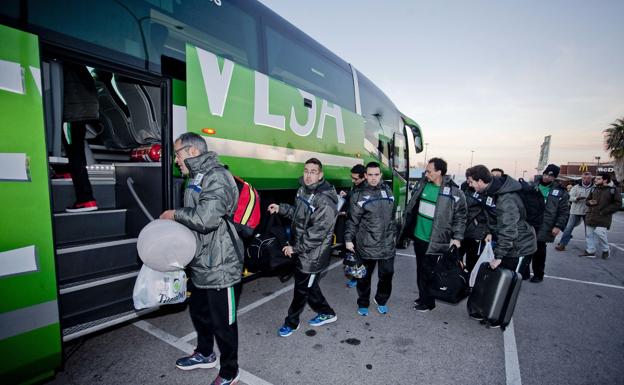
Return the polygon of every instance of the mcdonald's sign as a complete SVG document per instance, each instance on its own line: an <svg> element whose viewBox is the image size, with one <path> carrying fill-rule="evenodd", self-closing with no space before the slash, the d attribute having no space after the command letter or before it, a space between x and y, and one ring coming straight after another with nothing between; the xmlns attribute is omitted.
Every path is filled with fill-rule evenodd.
<svg viewBox="0 0 624 385"><path fill-rule="evenodd" d="M587 172L589 169L588 165L584 163L582 163L579 167L579 172Z"/></svg>

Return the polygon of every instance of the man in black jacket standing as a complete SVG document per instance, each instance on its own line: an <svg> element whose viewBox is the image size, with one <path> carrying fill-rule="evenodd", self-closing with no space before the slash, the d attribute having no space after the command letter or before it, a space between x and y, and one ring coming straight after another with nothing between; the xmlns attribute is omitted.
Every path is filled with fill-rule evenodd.
<svg viewBox="0 0 624 385"><path fill-rule="evenodd" d="M383 181L379 163L371 162L366 165L365 184L351 196L345 239L346 249L356 254L366 267L366 275L357 280L358 303L358 313L362 316L368 315L368 308L370 304L371 278L376 265L378 267L378 274L379 280L375 297L378 312L385 315L388 311L387 302L391 294L396 240L396 228L394 218L394 198L390 189Z"/></svg>
<svg viewBox="0 0 624 385"><path fill-rule="evenodd" d="M319 285L320 273L328 267L335 220L337 212L336 205L338 201L338 196L333 186L323 179L322 163L316 157L307 160L304 166L304 175L299 181L301 186L297 192L296 202L295 206L283 203L269 205L268 209L270 213L278 213L292 220L292 244L284 247L283 252L287 256L295 259L296 266L294 277L295 284L293 298L283 325L278 329L278 335L282 337L289 337L299 326L299 317L305 308L306 302L318 315L307 322L312 326L320 326L337 321L337 316L323 295Z"/></svg>
<svg viewBox="0 0 624 385"><path fill-rule="evenodd" d="M544 200L544 208L543 217L540 222L540 226L536 227L537 241L537 250L532 257L532 265L533 275L530 281L536 283L543 281L545 270L546 248L546 244L554 242L555 238L567 224L569 213L569 197L566 189L562 187L556 179L558 177L560 168L553 164L549 164L544 170L543 174L532 187L535 191L540 193Z"/></svg>
<svg viewBox="0 0 624 385"><path fill-rule="evenodd" d="M488 207L493 208L495 213L495 224L492 229L497 242L494 249L495 259L490 262L492 269L501 265L505 268L516 270L521 257L526 257L534 253L537 249L535 232L533 228L527 221L527 216L523 201L519 194L522 188L520 182L505 174L500 177L493 177L485 166L477 165L466 170L467 181L472 188L482 194ZM528 258L524 258L520 270L529 264Z"/></svg>
<svg viewBox="0 0 624 385"><path fill-rule="evenodd" d="M417 185L406 209L405 227L402 234L413 239L417 266L417 282L419 294L419 298L415 300L415 310L422 312L430 311L435 308L435 299L431 293L431 286L433 282L434 270L438 257L448 251L451 246L460 247L463 239L466 223L466 204L464 194L447 174L447 162L440 158L431 158L427 164L424 177Z"/></svg>

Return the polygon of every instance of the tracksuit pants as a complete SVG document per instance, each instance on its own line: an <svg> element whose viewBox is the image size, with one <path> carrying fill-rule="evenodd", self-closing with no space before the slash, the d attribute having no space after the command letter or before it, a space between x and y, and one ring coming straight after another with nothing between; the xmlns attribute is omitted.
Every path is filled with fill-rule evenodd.
<svg viewBox="0 0 624 385"><path fill-rule="evenodd" d="M469 238L465 238L462 243L459 253L460 256L466 255L466 268L471 272L479 258L485 244L484 240L480 240Z"/></svg>
<svg viewBox="0 0 624 385"><path fill-rule="evenodd" d="M63 136L63 143L65 147L66 154L68 158L69 168L75 192L77 202L82 203L94 200L92 188L86 167L87 163L85 152L85 148L86 122L81 121L79 122L73 122L69 123L70 127L71 144L67 143L65 136Z"/></svg>
<svg viewBox="0 0 624 385"><path fill-rule="evenodd" d="M294 290L293 299L288 310L288 314L286 318L284 324L294 329L298 327L300 319L299 318L305 307L306 303L317 313L331 315L335 315L334 311L330 306L321 291L319 284L320 278L320 274L310 274L304 273L295 269L294 278Z"/></svg>
<svg viewBox="0 0 624 385"><path fill-rule="evenodd" d="M220 353L220 368L219 375L226 379L234 378L238 372L238 335L236 319L236 307L240 293L241 286L238 284L232 287L220 289L209 289L191 288L191 294L189 310L192 321L198 335L197 351L206 357L213 352L214 339L216 340Z"/></svg>
<svg viewBox="0 0 624 385"><path fill-rule="evenodd" d="M357 280L357 285L358 299L357 301L358 307L363 307L368 308L370 304L371 284L372 276L376 266L379 279L375 296L375 300L378 305L385 305L389 299L392 289L392 281L394 270L394 256L393 258L382 260L378 260L362 259L363 264L366 266L366 276Z"/></svg>
<svg viewBox="0 0 624 385"><path fill-rule="evenodd" d="M546 246L546 243L541 241L537 241L537 250L532 256L532 265L533 275L539 278L543 278L545 273ZM520 271L524 279L529 278L524 276L526 272Z"/></svg>
<svg viewBox="0 0 624 385"><path fill-rule="evenodd" d="M430 244L415 237L414 244L414 251L416 256L417 272L417 284L421 303L429 307L435 306L435 299L431 293L431 288L433 284L434 273L434 269L437 263L438 255L430 255L426 254L429 245Z"/></svg>

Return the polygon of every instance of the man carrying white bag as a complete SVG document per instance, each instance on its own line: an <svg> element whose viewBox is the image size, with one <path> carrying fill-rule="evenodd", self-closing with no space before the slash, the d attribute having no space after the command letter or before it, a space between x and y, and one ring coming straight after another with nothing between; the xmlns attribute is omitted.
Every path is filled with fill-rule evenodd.
<svg viewBox="0 0 624 385"><path fill-rule="evenodd" d="M184 302L187 289L185 267L194 257L196 250L196 239L192 232L185 226L174 221L158 219L151 222L143 228L139 235L137 243L138 254L144 263L137 278L133 293L134 308L141 309Z"/></svg>
<svg viewBox="0 0 624 385"><path fill-rule="evenodd" d="M535 230L526 222L526 210L520 194L521 186L519 182L507 175L499 177L493 177L488 169L481 164L467 169L466 175L469 185L477 191L488 196L486 204L495 209L496 217L496 224L494 228L494 234L496 241L496 247L491 250L491 243L486 244L482 257L490 259L488 263L477 264L475 269L477 273L476 280L470 280L474 285L468 301L468 312L472 318L481 319L492 327L504 327L510 322L521 283L521 277L518 273L529 259L523 257L533 254L537 248ZM491 260L492 251L494 255Z"/></svg>

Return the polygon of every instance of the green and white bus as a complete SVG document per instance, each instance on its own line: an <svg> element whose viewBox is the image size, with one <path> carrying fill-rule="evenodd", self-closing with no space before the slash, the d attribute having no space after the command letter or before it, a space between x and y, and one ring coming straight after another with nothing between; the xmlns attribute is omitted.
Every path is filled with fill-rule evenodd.
<svg viewBox="0 0 624 385"><path fill-rule="evenodd" d="M132 307L132 288L140 266L136 251L136 237L147 220L128 187L131 183L152 216L181 204L183 182L173 165L172 140L185 131L199 132L234 173L258 188L264 203L293 197L304 161L313 156L324 162L326 178L338 188L349 188L351 166L374 160L382 164L384 179L394 187L399 220L406 204L408 172L422 146L421 127L398 110L389 98L359 71L258 2L246 0L62 0L3 0L0 5L0 200L5 205L0 220L0 334L0 383L32 383L52 375L62 362L63 343L141 315ZM67 62L88 67L96 85L100 119L89 126L86 147L89 177L100 210L69 214L63 210L75 200L71 180L64 177L68 161L63 150L63 67ZM133 154L152 145L161 145L161 161L139 163Z"/></svg>

